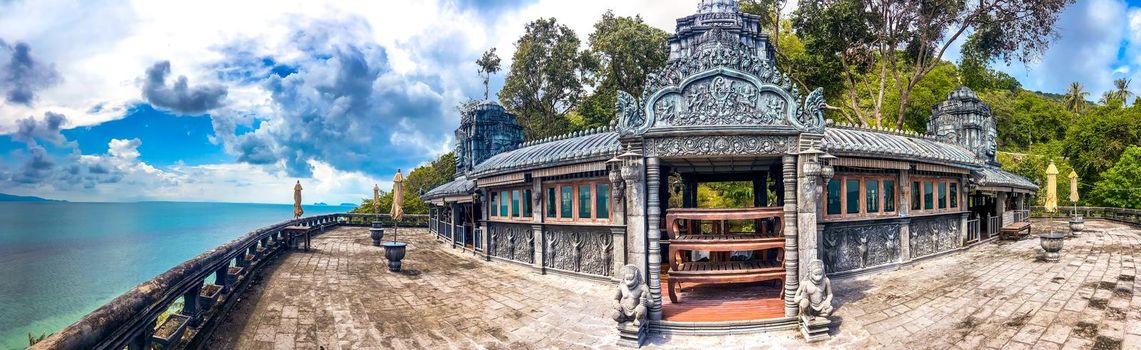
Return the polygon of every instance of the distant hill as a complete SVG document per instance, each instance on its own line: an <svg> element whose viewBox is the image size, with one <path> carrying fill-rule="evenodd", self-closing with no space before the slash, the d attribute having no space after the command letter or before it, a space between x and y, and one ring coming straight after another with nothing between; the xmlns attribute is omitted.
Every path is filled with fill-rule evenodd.
<svg viewBox="0 0 1141 350"><path fill-rule="evenodd" d="M22 196L0 193L0 202L67 202L62 200L55 200L32 196Z"/></svg>

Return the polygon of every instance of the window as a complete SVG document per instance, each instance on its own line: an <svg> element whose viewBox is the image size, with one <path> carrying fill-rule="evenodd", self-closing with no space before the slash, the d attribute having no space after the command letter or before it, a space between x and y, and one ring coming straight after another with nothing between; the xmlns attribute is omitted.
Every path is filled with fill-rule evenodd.
<svg viewBox="0 0 1141 350"><path fill-rule="evenodd" d="M894 215L896 204L896 192L894 175L853 175L837 175L825 185L825 200L823 206L825 217L836 218L852 218Z"/></svg>
<svg viewBox="0 0 1141 350"><path fill-rule="evenodd" d="M911 210L921 210L921 197L922 193L921 191L920 182L916 181L912 182L911 197Z"/></svg>
<svg viewBox="0 0 1141 350"><path fill-rule="evenodd" d="M592 205L591 186L590 184L580 184L578 187L578 218L586 218L588 219L592 217L591 209Z"/></svg>
<svg viewBox="0 0 1141 350"><path fill-rule="evenodd" d="M849 179L844 185L844 191L848 198L848 209L847 213L852 214L859 213L859 179Z"/></svg>
<svg viewBox="0 0 1141 350"><path fill-rule="evenodd" d="M520 217L520 190L512 190L511 193L511 217Z"/></svg>
<svg viewBox="0 0 1141 350"><path fill-rule="evenodd" d="M952 182L949 184L950 190L949 202L950 201L949 207L954 208L958 208L958 200L957 183Z"/></svg>
<svg viewBox="0 0 1141 350"><path fill-rule="evenodd" d="M875 180L867 180L865 183L866 213L875 213L879 212L879 201L880 197L879 186L879 181Z"/></svg>
<svg viewBox="0 0 1141 350"><path fill-rule="evenodd" d="M946 199L947 195L947 186L946 182L938 182L938 205L939 209L946 209L947 205Z"/></svg>
<svg viewBox="0 0 1141 350"><path fill-rule="evenodd" d="M507 191L500 191L500 216L507 217L508 213L509 196Z"/></svg>
<svg viewBox="0 0 1141 350"><path fill-rule="evenodd" d="M495 192L491 192L490 195L489 207L490 209L490 216L498 216L497 201L498 193Z"/></svg>
<svg viewBox="0 0 1141 350"><path fill-rule="evenodd" d="M883 180L883 212L895 212L895 188L894 181L890 180Z"/></svg>
<svg viewBox="0 0 1141 350"><path fill-rule="evenodd" d="M522 196L523 204L522 202L523 212L523 216L528 218L533 216L532 205L532 195L531 190L524 190Z"/></svg>
<svg viewBox="0 0 1141 350"><path fill-rule="evenodd" d="M555 187L551 187L547 189L547 193L545 198L546 208L546 216L552 218L556 217L556 208L557 204L555 192Z"/></svg>
<svg viewBox="0 0 1141 350"><path fill-rule="evenodd" d="M934 205L933 183L929 181L925 181L923 183L924 193L923 191L924 205L924 209L933 209Z"/></svg>
<svg viewBox="0 0 1141 350"><path fill-rule="evenodd" d="M572 213L573 209L572 204L573 200L572 193L573 189L572 186L561 186L560 191L560 217L563 218L569 219L573 218Z"/></svg>
<svg viewBox="0 0 1141 350"><path fill-rule="evenodd" d="M609 185L605 183L600 183L596 185L596 204L595 202L596 217L600 219L609 219Z"/></svg>
<svg viewBox="0 0 1141 350"><path fill-rule="evenodd" d="M827 209L826 213L829 215L836 215L841 214L841 200L840 196L841 192L841 182L836 179L832 179L828 182L827 191Z"/></svg>

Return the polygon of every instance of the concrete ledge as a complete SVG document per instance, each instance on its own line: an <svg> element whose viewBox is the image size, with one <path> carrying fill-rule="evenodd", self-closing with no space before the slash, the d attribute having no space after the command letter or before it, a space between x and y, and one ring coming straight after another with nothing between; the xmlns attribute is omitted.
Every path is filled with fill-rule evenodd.
<svg viewBox="0 0 1141 350"><path fill-rule="evenodd" d="M650 329L652 333L685 335L706 335L710 336L782 331L797 331L797 317L782 317L765 320L735 321L713 322L692 322L654 321L650 323Z"/></svg>

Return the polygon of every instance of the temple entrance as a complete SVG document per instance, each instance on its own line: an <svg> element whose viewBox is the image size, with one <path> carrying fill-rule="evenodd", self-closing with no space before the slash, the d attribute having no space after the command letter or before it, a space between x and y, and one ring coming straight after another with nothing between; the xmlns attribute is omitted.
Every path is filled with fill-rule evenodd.
<svg viewBox="0 0 1141 350"><path fill-rule="evenodd" d="M772 158L714 166L710 163L687 160L663 160L663 174L670 174L662 192L663 211L661 250L663 255L661 269L663 296L663 319L668 321L691 322L746 321L784 317L783 293L785 281L783 219L783 182L779 177L780 159Z"/></svg>
<svg viewBox="0 0 1141 350"><path fill-rule="evenodd" d="M981 240L985 240L996 234L1001 227L1000 217L998 213L997 200L995 196L980 192L977 192L970 197L969 220L977 220L979 227L978 232Z"/></svg>

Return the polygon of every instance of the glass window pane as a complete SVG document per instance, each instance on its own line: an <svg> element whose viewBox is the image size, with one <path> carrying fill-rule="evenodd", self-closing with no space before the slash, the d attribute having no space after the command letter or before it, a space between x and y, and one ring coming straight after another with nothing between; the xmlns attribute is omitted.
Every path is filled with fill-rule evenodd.
<svg viewBox="0 0 1141 350"><path fill-rule="evenodd" d="M587 184L583 184L578 186L578 206L579 218L591 218L591 185Z"/></svg>
<svg viewBox="0 0 1141 350"><path fill-rule="evenodd" d="M508 216L508 211L510 198L507 191L502 191L500 194L500 216L504 216L504 217Z"/></svg>
<svg viewBox="0 0 1141 350"><path fill-rule="evenodd" d="M600 219L609 219L609 184L598 184L596 187L596 203L595 207L597 212L596 217Z"/></svg>
<svg viewBox="0 0 1141 350"><path fill-rule="evenodd" d="M946 182L937 182L938 190L938 207L941 209L945 209L947 206L946 198L947 196L947 186Z"/></svg>
<svg viewBox="0 0 1141 350"><path fill-rule="evenodd" d="M894 181L890 180L884 180L883 183L883 204L884 212L891 212L895 211L895 190Z"/></svg>
<svg viewBox="0 0 1141 350"><path fill-rule="evenodd" d="M827 215L834 215L841 214L841 184L839 180L835 179L831 179L828 183L827 190Z"/></svg>
<svg viewBox="0 0 1141 350"><path fill-rule="evenodd" d="M860 204L859 197L859 185L860 181L857 179L848 179L845 184L846 200L846 213L850 214L859 213Z"/></svg>
<svg viewBox="0 0 1141 350"><path fill-rule="evenodd" d="M572 218L572 214L573 210L572 205L573 200L572 196L573 188L570 186L561 186L560 191L560 218Z"/></svg>
<svg viewBox="0 0 1141 350"><path fill-rule="evenodd" d="M913 182L912 185L910 202L912 210L917 210L921 209L921 196L922 194L920 186L920 182Z"/></svg>
<svg viewBox="0 0 1141 350"><path fill-rule="evenodd" d="M498 216L497 201L498 194L494 192L491 192L490 195L489 205L490 211L490 216Z"/></svg>
<svg viewBox="0 0 1141 350"><path fill-rule="evenodd" d="M950 203L949 207L954 208L958 208L957 197L958 199L957 182L950 182L950 191L949 195L950 195L949 199Z"/></svg>
<svg viewBox="0 0 1141 350"><path fill-rule="evenodd" d="M867 180L865 183L865 189L866 212L869 213L875 213L879 211L879 184L878 180Z"/></svg>
<svg viewBox="0 0 1141 350"><path fill-rule="evenodd" d="M934 209L934 202L933 183L929 181L925 181L927 182L923 182L924 188L924 209Z"/></svg>
<svg viewBox="0 0 1141 350"><path fill-rule="evenodd" d="M552 187L547 189L547 193L544 199L546 206L546 217L555 217L556 215L557 198L555 194L555 188Z"/></svg>
<svg viewBox="0 0 1141 350"><path fill-rule="evenodd" d="M518 217L520 213L520 204L519 200L520 196L519 190L513 190L511 193L511 216Z"/></svg>
<svg viewBox="0 0 1141 350"><path fill-rule="evenodd" d="M533 215L532 208L532 197L531 190L524 190L522 197L523 217L530 217Z"/></svg>

